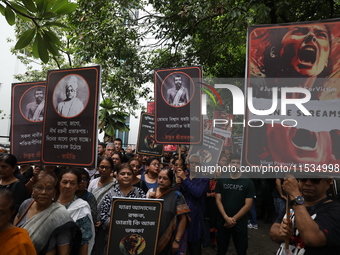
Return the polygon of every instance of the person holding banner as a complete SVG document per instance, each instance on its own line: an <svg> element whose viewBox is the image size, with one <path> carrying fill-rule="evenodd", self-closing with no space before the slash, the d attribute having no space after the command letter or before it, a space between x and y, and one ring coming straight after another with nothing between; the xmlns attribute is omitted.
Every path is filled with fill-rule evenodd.
<svg viewBox="0 0 340 255"><path fill-rule="evenodd" d="M280 255L286 254L285 243L285 239L289 238L289 254L305 254L303 255L318 254L336 255L340 254L340 204L336 201L331 200L326 195L332 181L332 178L317 178L318 176L306 176L305 178L295 179L292 175L288 175L284 180L282 187L286 193L290 201L291 212L290 219L286 219L284 210L270 229L270 236L273 241L281 244L276 254Z"/></svg>
<svg viewBox="0 0 340 255"><path fill-rule="evenodd" d="M174 174L172 170L168 169L162 169L158 176L158 187L150 189L147 194L147 198L163 199L162 215L161 219L157 249L157 255L167 255L172 254L178 252L183 234L189 222L189 216L190 210L181 192L176 190L172 188L174 178ZM182 251L178 254L185 254L186 251Z"/></svg>
<svg viewBox="0 0 340 255"><path fill-rule="evenodd" d="M133 175L133 170L128 163L123 163L118 166L117 171L117 178L118 184L110 190L108 192L105 196L102 203L100 211L100 217L101 223L104 229L109 228L111 210L111 206L113 197L118 197L141 198L146 198L144 191L140 188L132 185Z"/></svg>
<svg viewBox="0 0 340 255"><path fill-rule="evenodd" d="M189 158L188 165L189 170L190 174L186 175L182 168L176 168L176 181L179 185L179 189L182 193L190 210L190 214L191 222L190 226L188 230L188 235L187 239L188 243L188 250L190 254L198 255L202 253L201 243L205 246L209 245L210 237L209 229L205 220L206 194L209 189L209 178L202 178L195 168L201 166L200 156L197 154L191 154ZM180 160L178 159L176 162Z"/></svg>
<svg viewBox="0 0 340 255"><path fill-rule="evenodd" d="M37 88L34 93L35 101L31 102L26 105L26 111L25 115L29 120L36 121L42 121L44 116L44 107L45 103L44 96L44 90L41 88Z"/></svg>

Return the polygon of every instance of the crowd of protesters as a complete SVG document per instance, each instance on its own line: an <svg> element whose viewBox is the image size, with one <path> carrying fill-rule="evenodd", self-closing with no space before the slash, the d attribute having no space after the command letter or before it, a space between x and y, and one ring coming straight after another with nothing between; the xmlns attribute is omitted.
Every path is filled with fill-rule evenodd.
<svg viewBox="0 0 340 255"><path fill-rule="evenodd" d="M259 229L257 219L262 217L266 223L274 223L269 236L276 242L281 243L288 239L292 242L289 247L292 251L304 249L305 254L320 254L319 251L328 254L340 254L339 242L340 238L340 205L327 197L326 191L332 183L332 179L303 179L297 180L291 176L284 179L249 179L240 172L208 175L196 172L196 167L201 165L201 157L195 153L188 156L188 146L180 146L181 152L164 152L163 157L156 157L136 154L130 145L125 151L119 138L112 143L99 143L97 167L93 169L60 166L24 165L17 166L17 160L15 156L4 151L0 155L0 238L0 246L5 248L6 254L106 254L111 212L112 197L124 197L144 199L163 199L163 204L157 246L157 254L186 254L197 255L202 254L202 247L211 246L215 248L217 254L226 254L232 237L237 254L247 254L248 242L248 228ZM241 159L225 147L217 163L221 166L231 165L239 169ZM296 213L290 215L290 219L284 216L287 197L294 202L297 196L305 197L306 204L293 203L291 207ZM282 244L277 253L285 251ZM314 218L304 219L311 214Z"/></svg>

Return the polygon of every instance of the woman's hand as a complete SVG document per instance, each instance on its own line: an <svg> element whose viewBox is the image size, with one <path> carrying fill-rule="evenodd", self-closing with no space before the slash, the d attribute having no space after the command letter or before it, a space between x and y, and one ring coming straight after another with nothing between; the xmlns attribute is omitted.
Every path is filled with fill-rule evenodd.
<svg viewBox="0 0 340 255"><path fill-rule="evenodd" d="M172 243L172 252L174 253L178 251L179 247L179 243L178 243L174 240Z"/></svg>

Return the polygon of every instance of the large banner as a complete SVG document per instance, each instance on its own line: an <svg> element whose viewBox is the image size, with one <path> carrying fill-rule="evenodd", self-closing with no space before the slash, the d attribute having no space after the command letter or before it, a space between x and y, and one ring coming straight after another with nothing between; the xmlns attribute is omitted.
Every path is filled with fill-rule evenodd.
<svg viewBox="0 0 340 255"><path fill-rule="evenodd" d="M197 144L201 142L202 138L202 126L201 103L201 92L200 88L202 80L202 72L201 67L196 66L194 67L188 67L156 70L154 80L155 78L155 128L156 140L158 143L173 144Z"/></svg>
<svg viewBox="0 0 340 255"><path fill-rule="evenodd" d="M76 166L95 167L95 163L97 156L97 129L98 99L100 88L100 66L94 66L75 69L59 70L53 70L48 72L47 83L47 92L46 94L47 102L44 118L42 150L42 160L44 164L57 165L67 165Z"/></svg>
<svg viewBox="0 0 340 255"><path fill-rule="evenodd" d="M44 82L30 82L28 83L16 83L12 84L12 93L11 124L11 153L16 156L19 164L30 164L40 162L41 158L42 130L44 115L46 87Z"/></svg>
<svg viewBox="0 0 340 255"><path fill-rule="evenodd" d="M250 166L261 166L265 165L282 166L280 172L287 170L293 172L339 172L340 154L340 84L339 80L340 68L340 20L330 20L319 22L297 23L268 26L253 26L249 28L248 33L247 77L248 81L246 89L251 100L251 104L247 100L246 124L243 151L243 164Z"/></svg>
<svg viewBox="0 0 340 255"><path fill-rule="evenodd" d="M114 198L112 204L112 208L108 242L106 254L140 254L155 255L156 251L162 208L162 200L154 199L118 198Z"/></svg>

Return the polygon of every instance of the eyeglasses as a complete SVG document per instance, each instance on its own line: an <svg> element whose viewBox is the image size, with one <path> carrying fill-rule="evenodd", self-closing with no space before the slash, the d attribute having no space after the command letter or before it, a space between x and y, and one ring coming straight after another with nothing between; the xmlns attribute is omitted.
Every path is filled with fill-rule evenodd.
<svg viewBox="0 0 340 255"><path fill-rule="evenodd" d="M103 169L108 170L109 170L112 168L109 166L100 165L100 166L97 167L101 170L105 170Z"/></svg>
<svg viewBox="0 0 340 255"><path fill-rule="evenodd" d="M134 174L130 172L120 172L119 175L122 176L129 175L127 176L131 176Z"/></svg>
<svg viewBox="0 0 340 255"><path fill-rule="evenodd" d="M39 192L43 192L45 190L46 193L50 193L54 191L54 188L50 187L45 187L35 186L34 189Z"/></svg>
<svg viewBox="0 0 340 255"><path fill-rule="evenodd" d="M309 180L310 180L311 183L317 185L315 184L320 184L320 183L322 179L318 178L312 178L308 179L310 178L306 179L308 178L301 178L300 177L299 182L305 183Z"/></svg>

